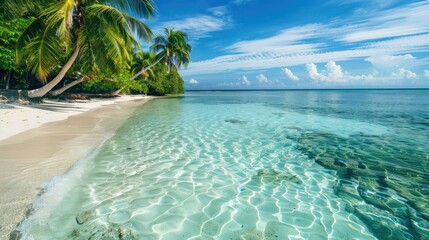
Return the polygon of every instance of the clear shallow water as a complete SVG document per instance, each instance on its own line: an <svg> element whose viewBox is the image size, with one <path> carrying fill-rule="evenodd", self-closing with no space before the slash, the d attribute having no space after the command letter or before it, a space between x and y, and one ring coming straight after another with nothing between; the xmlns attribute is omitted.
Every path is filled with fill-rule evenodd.
<svg viewBox="0 0 429 240"><path fill-rule="evenodd" d="M399 91L318 91L230 92L188 92L185 97L160 99L145 104L115 135L63 177L52 181L43 195L35 203L35 211L19 228L26 239L277 239L429 239L429 91Z"/></svg>
<svg viewBox="0 0 429 240"><path fill-rule="evenodd" d="M0 109L11 109L15 107L9 105L3 104L0 103Z"/></svg>

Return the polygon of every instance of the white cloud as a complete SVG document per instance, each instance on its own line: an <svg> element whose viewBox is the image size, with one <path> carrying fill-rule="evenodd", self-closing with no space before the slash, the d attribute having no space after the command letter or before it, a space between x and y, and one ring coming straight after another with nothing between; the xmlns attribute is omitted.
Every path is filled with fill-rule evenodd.
<svg viewBox="0 0 429 240"><path fill-rule="evenodd" d="M394 3L398 1L399 0L331 0L326 3L331 4L336 4L341 5L350 4L363 3L369 8L374 8L375 6L376 10L377 10L393 4Z"/></svg>
<svg viewBox="0 0 429 240"><path fill-rule="evenodd" d="M200 83L196 80L192 78L193 79L189 80L189 83L192 84L196 84Z"/></svg>
<svg viewBox="0 0 429 240"><path fill-rule="evenodd" d="M262 74L260 74L256 76L256 80L257 79L259 83L268 83L268 81L267 77Z"/></svg>
<svg viewBox="0 0 429 240"><path fill-rule="evenodd" d="M409 66L413 65L416 59L410 54L407 54L403 55L378 55L369 57L364 60L370 62L373 66L379 70L390 71L394 68L396 69L399 67Z"/></svg>
<svg viewBox="0 0 429 240"><path fill-rule="evenodd" d="M313 63L306 64L306 68L309 75L310 79L322 82L334 82L338 83L342 82L359 81L365 80L363 81L373 80L375 79L374 75L370 74L371 75L352 75L349 73L343 71L341 66L337 64L333 61L329 61L325 66L325 70L321 72L318 71L317 66Z"/></svg>
<svg viewBox="0 0 429 240"><path fill-rule="evenodd" d="M233 0L233 4L238 5L240 5L250 1L252 0Z"/></svg>
<svg viewBox="0 0 429 240"><path fill-rule="evenodd" d="M365 75L366 74L358 75L350 75L348 72L347 74L346 72L345 77L348 81L372 81L376 80L375 74L371 74ZM380 80L382 79L380 78L379 78Z"/></svg>
<svg viewBox="0 0 429 240"><path fill-rule="evenodd" d="M267 58L268 57L274 58L280 53L296 54L301 53L311 52L316 50L316 49L323 44L317 43L307 44L303 42L317 36L318 32L322 31L324 27L319 24L310 24L308 25L300 26L287 29L283 30L276 34L270 37L252 40L242 41L237 42L225 49L238 53L260 53L260 55L268 54Z"/></svg>
<svg viewBox="0 0 429 240"><path fill-rule="evenodd" d="M300 78L293 74L293 73L290 69L286 68L283 68L281 69L283 73L285 73L288 78L292 80L296 81L300 80Z"/></svg>
<svg viewBox="0 0 429 240"><path fill-rule="evenodd" d="M220 6L216 7L210 8L207 10L210 12L215 16L220 17L226 15L228 11L227 10L226 6Z"/></svg>
<svg viewBox="0 0 429 240"><path fill-rule="evenodd" d="M246 85L250 85L251 83L245 75L243 75L240 79L242 82L242 84Z"/></svg>
<svg viewBox="0 0 429 240"><path fill-rule="evenodd" d="M396 78L405 79L413 79L417 78L417 74L409 70L403 69L405 68L401 68L394 72L393 71L392 76Z"/></svg>
<svg viewBox="0 0 429 240"><path fill-rule="evenodd" d="M424 77L429 78L429 71L428 70L424 70Z"/></svg>
<svg viewBox="0 0 429 240"><path fill-rule="evenodd" d="M310 78L314 80L325 81L327 81L327 77L324 75L319 73L317 67L314 63L308 63L310 64L306 64L306 68Z"/></svg>
<svg viewBox="0 0 429 240"><path fill-rule="evenodd" d="M327 75L328 79L338 80L343 78L344 76L344 74L340 65L338 65L333 61L329 61L325 66L327 70Z"/></svg>
<svg viewBox="0 0 429 240"><path fill-rule="evenodd" d="M234 87L240 87L241 84L237 82L224 82L216 85L220 87L225 87L229 88Z"/></svg>
<svg viewBox="0 0 429 240"><path fill-rule="evenodd" d="M179 20L171 21L162 23L163 27L172 28L183 31L188 34L189 38L192 40L194 40L202 38L209 37L211 32L221 31L229 27L231 20L228 16L219 16L215 14L220 14L220 10L216 10L218 11L212 13L216 16L204 15L186 18ZM154 32L160 32L160 28L159 30Z"/></svg>

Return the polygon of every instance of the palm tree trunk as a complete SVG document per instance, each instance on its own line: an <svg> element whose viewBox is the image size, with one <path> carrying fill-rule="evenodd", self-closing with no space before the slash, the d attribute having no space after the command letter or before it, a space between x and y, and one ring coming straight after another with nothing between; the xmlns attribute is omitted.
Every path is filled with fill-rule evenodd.
<svg viewBox="0 0 429 240"><path fill-rule="evenodd" d="M121 87L120 89L116 90L111 93L112 96L116 96L120 94L119 93L123 90L122 89Z"/></svg>
<svg viewBox="0 0 429 240"><path fill-rule="evenodd" d="M10 87L10 82L12 71L8 71L6 77L6 84L5 88L7 91Z"/></svg>
<svg viewBox="0 0 429 240"><path fill-rule="evenodd" d="M69 83L57 90L55 90L48 93L52 96L57 96L61 94L67 90L68 89L86 80L86 77L83 77L78 80L72 81L74 82Z"/></svg>
<svg viewBox="0 0 429 240"><path fill-rule="evenodd" d="M57 76L51 81L42 87L37 89L27 91L27 94L29 98L41 97L43 96L56 86L63 78L67 72L71 67L79 54L80 48L79 43L74 50L73 54L67 62L63 67Z"/></svg>
<svg viewBox="0 0 429 240"><path fill-rule="evenodd" d="M131 78L131 80L133 80L137 78L139 76L144 72L150 69L158 63L163 59L165 58L165 54L164 56L160 58L152 64L145 68L140 71Z"/></svg>

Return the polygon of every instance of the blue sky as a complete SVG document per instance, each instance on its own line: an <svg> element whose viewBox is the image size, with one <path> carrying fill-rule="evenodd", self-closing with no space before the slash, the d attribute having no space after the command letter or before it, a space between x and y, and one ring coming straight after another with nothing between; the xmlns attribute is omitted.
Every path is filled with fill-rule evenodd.
<svg viewBox="0 0 429 240"><path fill-rule="evenodd" d="M193 46L191 66L180 70L187 89L263 89L330 88L429 87L429 1L371 0L327 0L323 1L297 0L198 0L178 1L174 0L155 0L158 12L154 18L145 21L156 32L160 32L163 27L173 27L187 33Z"/></svg>

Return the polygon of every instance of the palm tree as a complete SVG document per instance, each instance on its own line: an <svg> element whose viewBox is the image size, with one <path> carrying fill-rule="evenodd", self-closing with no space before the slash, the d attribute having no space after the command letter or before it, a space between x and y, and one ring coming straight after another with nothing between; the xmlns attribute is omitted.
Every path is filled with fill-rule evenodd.
<svg viewBox="0 0 429 240"><path fill-rule="evenodd" d="M168 68L168 73L172 67L180 68L182 64L186 67L191 61L190 53L192 48L187 42L187 38L186 34L181 31L175 31L174 29L170 29L164 28L164 35L160 35L156 36L153 40L153 44L151 47L153 53L157 55L157 60L153 63L140 71L131 78L133 80L146 71L161 61L165 61Z"/></svg>
<svg viewBox="0 0 429 240"><path fill-rule="evenodd" d="M154 73L152 69L148 69L144 70L144 69L152 64L155 60L154 56L149 53L144 52L140 51L142 52L137 52L133 55L133 59L131 67L131 73L133 76L138 72L140 71L141 76L146 80L147 78L151 76L153 77Z"/></svg>
<svg viewBox="0 0 429 240"><path fill-rule="evenodd" d="M132 12L141 17L147 18L153 15L155 11L153 0L57 0L50 3L20 36L17 45L17 60L25 63L34 75L45 84L42 88L27 91L28 97L42 97L58 84L77 60L86 72L96 69L107 69L113 72L118 71L121 66L130 61L134 46L140 47L138 41L132 36L135 32L139 38L149 39L152 34L150 29L140 21L127 13ZM65 54L68 59L54 79L47 83L48 78L53 70L60 63ZM17 3L34 2L30 0L16 0Z"/></svg>

